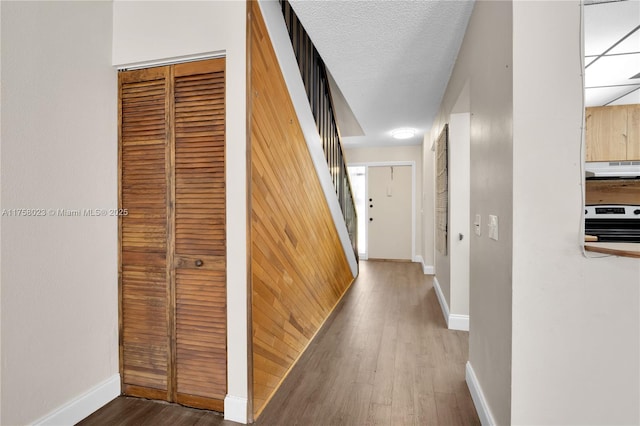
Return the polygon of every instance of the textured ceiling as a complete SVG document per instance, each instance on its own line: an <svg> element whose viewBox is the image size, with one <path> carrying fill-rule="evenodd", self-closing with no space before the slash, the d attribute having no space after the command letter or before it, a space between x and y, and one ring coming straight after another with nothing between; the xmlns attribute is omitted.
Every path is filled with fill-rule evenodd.
<svg viewBox="0 0 640 426"><path fill-rule="evenodd" d="M291 4L302 22L362 128L365 136L343 137L346 146L374 146L422 143L422 134L429 131L438 109L453 67L473 6L473 1L430 0L360 1L345 0L329 1L292 0ZM419 132L414 138L403 141L391 139L390 131L398 127L413 127Z"/></svg>

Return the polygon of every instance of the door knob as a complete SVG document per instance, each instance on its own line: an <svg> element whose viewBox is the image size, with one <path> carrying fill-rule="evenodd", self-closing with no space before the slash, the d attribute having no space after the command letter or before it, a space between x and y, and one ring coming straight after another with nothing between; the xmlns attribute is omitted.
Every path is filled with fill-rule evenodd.
<svg viewBox="0 0 640 426"><path fill-rule="evenodd" d="M369 218L370 221L373 221L373 218Z"/></svg>
<svg viewBox="0 0 640 426"><path fill-rule="evenodd" d="M370 208L373 208L373 204L370 204Z"/></svg>
<svg viewBox="0 0 640 426"><path fill-rule="evenodd" d="M203 265L203 261L201 259L197 259L195 262L195 266L197 267L201 267Z"/></svg>
<svg viewBox="0 0 640 426"><path fill-rule="evenodd" d="M459 233L459 239L460 241L463 240L464 236L462 233Z"/></svg>

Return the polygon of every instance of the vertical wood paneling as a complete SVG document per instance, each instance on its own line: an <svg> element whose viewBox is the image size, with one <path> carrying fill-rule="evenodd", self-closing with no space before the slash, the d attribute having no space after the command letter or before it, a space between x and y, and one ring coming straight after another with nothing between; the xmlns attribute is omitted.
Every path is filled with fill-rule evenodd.
<svg viewBox="0 0 640 426"><path fill-rule="evenodd" d="M254 416L258 416L280 383L351 283L352 275L292 104L257 4L251 3L251 85L252 91L251 126L251 245L253 385Z"/></svg>

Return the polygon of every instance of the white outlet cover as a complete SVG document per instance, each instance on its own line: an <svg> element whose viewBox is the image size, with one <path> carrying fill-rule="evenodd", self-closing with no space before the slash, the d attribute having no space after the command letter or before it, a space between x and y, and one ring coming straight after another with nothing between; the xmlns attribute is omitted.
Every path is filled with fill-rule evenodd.
<svg viewBox="0 0 640 426"><path fill-rule="evenodd" d="M474 225L475 233L477 236L481 236L481 216L480 214L476 214L475 217Z"/></svg>
<svg viewBox="0 0 640 426"><path fill-rule="evenodd" d="M489 215L489 221L488 225L489 229L489 238L497 241L498 239L498 217L495 215Z"/></svg>

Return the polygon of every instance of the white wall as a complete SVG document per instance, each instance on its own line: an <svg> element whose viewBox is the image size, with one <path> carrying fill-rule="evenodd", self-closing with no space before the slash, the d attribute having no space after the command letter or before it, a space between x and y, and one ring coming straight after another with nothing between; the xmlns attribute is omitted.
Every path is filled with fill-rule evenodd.
<svg viewBox="0 0 640 426"><path fill-rule="evenodd" d="M637 259L615 258L586 259L581 252L581 193L582 91L580 55L580 3L544 1L510 2L478 1L428 144L436 137L468 82L471 117L471 215L482 214L482 237L471 236L470 338L469 362L487 405L487 414L500 424L639 424L640 388L640 263ZM489 214L498 214L500 241L488 240L486 224Z"/></svg>
<svg viewBox="0 0 640 426"><path fill-rule="evenodd" d="M471 113L471 192L470 209L471 217L479 212L485 225L489 214L499 215L500 224L500 241L489 240L484 224L482 236L470 235L470 270L469 315L470 319L469 362L475 373L494 418L498 424L509 424L511 420L511 339L512 209L512 41L512 2L476 1L460 52L429 139L429 145L435 140L452 112L460 112L456 106L461 106L461 99L466 97L465 90L469 90L469 109Z"/></svg>
<svg viewBox="0 0 640 426"><path fill-rule="evenodd" d="M412 161L416 163L415 178L415 222L416 226L415 233L415 256L423 259L423 254L422 209L421 194L423 193L422 186L422 148L418 145L412 145L408 146L384 147L358 148L347 148L344 150L347 166L355 164L382 162L405 161ZM424 259L425 265L433 266L433 263L428 263L428 259Z"/></svg>
<svg viewBox="0 0 640 426"><path fill-rule="evenodd" d="M225 416L237 421L246 421L248 392L247 311L246 184L246 2L203 1L197 2L171 1L149 1L141 2L115 1L113 5L113 64L118 66L161 61L169 61L188 56L196 56L214 52L226 55L227 76L226 114L227 162L227 322L228 396L225 402Z"/></svg>
<svg viewBox="0 0 640 426"><path fill-rule="evenodd" d="M1 219L1 325L2 424L13 425L33 422L108 379L118 378L117 250L117 222L115 217L55 217L47 209L117 208L117 94L116 73L111 66L111 4L107 2L3 2L1 16L2 112L1 203L3 209L45 209L46 217L11 217L4 214Z"/></svg>
<svg viewBox="0 0 640 426"><path fill-rule="evenodd" d="M514 223L513 228L513 324L512 423L517 424L575 424L586 425L640 424L640 260L614 257L587 259L581 254L581 163L582 91L580 55L580 11L577 2L538 1L513 3L513 92Z"/></svg>

